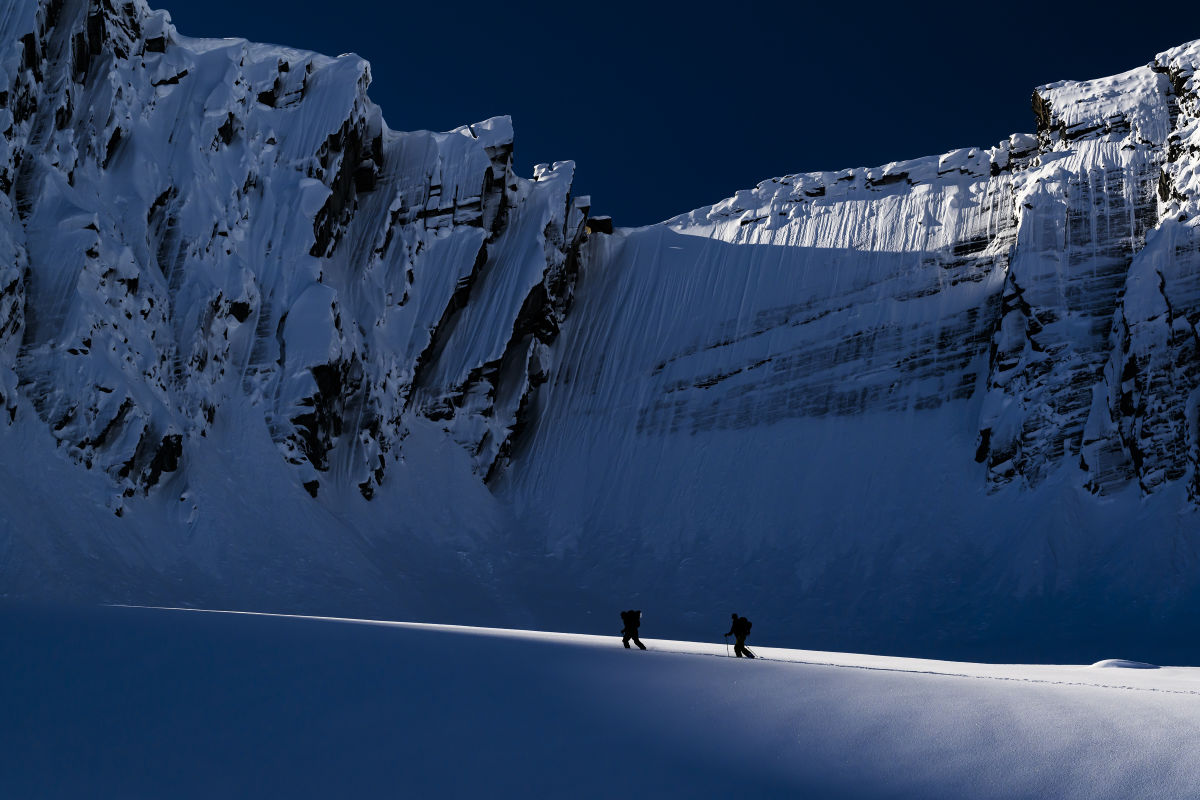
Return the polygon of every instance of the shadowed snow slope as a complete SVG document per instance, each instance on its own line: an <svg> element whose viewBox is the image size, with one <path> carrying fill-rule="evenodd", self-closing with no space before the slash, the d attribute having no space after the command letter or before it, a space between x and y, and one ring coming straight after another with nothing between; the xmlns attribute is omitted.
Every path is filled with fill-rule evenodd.
<svg viewBox="0 0 1200 800"><path fill-rule="evenodd" d="M1193 745L1200 730L1200 670L967 664L756 647L758 662L726 658L723 645L646 639L650 652L627 651L612 637L347 620L130 608L67 611L0 610L4 657L0 661L0 794L7 798L50 797L436 796L455 797L717 797L1063 798L1192 797L1200 779L1200 757Z"/></svg>

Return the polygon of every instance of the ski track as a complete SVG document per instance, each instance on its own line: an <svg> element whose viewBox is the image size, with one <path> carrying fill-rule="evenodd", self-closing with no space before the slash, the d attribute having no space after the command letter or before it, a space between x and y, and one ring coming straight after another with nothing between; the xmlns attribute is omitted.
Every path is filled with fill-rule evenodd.
<svg viewBox="0 0 1200 800"><path fill-rule="evenodd" d="M282 618L326 622L338 622L464 634L471 633L489 636L521 638L594 646L607 644L619 638L590 634L579 634L398 621L347 618L232 610L113 604L106 607ZM978 680L1074 687L1109 690L1200 696L1200 690L1192 690L1019 677L924 669L907 669L895 666L876 666L797 658L758 656L741 660L878 672L899 673ZM736 656L715 653L701 652L683 647L672 647L669 640L643 639L649 651L681 655L732 659ZM1031 665L1037 667L1086 665ZM675 644L702 645L692 642Z"/></svg>

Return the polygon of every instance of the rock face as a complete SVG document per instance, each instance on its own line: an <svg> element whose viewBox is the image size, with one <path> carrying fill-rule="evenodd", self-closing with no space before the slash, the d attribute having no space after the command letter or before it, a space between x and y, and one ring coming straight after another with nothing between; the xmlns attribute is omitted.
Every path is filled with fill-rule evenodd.
<svg viewBox="0 0 1200 800"><path fill-rule="evenodd" d="M190 443L205 436L230 402L246 400L257 408L296 480L315 496L329 480L354 483L367 498L377 491L406 434L407 413L442 419L483 476L502 460L570 292L584 211L569 200L571 163L539 168L532 182L512 174L512 125L503 117L443 134L391 132L365 93L371 76L366 62L233 41L189 41L141 2L48 1L8 4L0 31L6 57L0 75L4 135L0 147L3 339L1 389L13 417L17 395L25 397L68 455L85 468L105 471L125 498L146 493L187 460Z"/></svg>
<svg viewBox="0 0 1200 800"><path fill-rule="evenodd" d="M1200 98L1194 76L1200 44L1184 45L1116 78L1040 86L1033 99L1037 133L1013 135L998 145L872 168L787 176L652 227L620 230L570 194L573 164L538 165L531 180L513 174L513 127L502 117L443 133L390 131L367 95L367 63L235 40L190 40L140 0L0 1L0 372L1 592L54 595L69 584L81 598L287 606L337 597L350 585L384 614L410 611L417 596L444 610L465 585L491 585L512 604L495 611L507 621L530 608L529 587L558 594L531 619L571 626L615 594L651 597L687 636L717 606L770 609L783 639L802 630L828 647L943 647L947 641L997 642L1036 619L1048 641L1089 618L1144 634L1199 605L1196 504L1200 503L1200 177ZM79 495L70 508L48 508L40 493L54 481ZM437 562L440 578L407 595L392 589Z"/></svg>

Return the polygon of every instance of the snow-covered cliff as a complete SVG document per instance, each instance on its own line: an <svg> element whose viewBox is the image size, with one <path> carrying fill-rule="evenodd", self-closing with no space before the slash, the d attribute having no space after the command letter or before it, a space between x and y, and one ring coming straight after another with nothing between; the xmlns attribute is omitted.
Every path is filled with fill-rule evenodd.
<svg viewBox="0 0 1200 800"><path fill-rule="evenodd" d="M716 606L769 609L781 638L814 635L827 647L872 647L920 629L930 641L997 641L1037 618L1046 630L1076 629L1083 614L1154 637L1153 626L1199 606L1196 504L1200 501L1200 262L1197 235L1200 43L1182 46L1113 79L1052 84L1034 92L1037 131L979 148L875 168L786 176L658 225L608 234L571 193L572 163L536 167L532 180L514 175L512 123L500 117L445 133L391 131L367 95L367 63L237 40L189 40L141 0L0 0L0 481L0 594L314 608L440 609L445 620L463 594L507 623L523 614L569 626L614 595L655 601L685 636Z"/></svg>
<svg viewBox="0 0 1200 800"><path fill-rule="evenodd" d="M188 443L204 435L233 397L258 407L279 450L314 497L325 478L351 480L367 497L376 491L405 432L403 413L414 403L428 416L454 418L454 434L486 473L505 447L522 399L533 383L527 368L548 333L541 328L569 288L569 258L584 216L569 200L572 164L538 169L532 182L511 173L512 125L503 117L443 134L391 132L366 95L370 67L354 55L334 59L236 40L198 41L180 37L163 14L139 3L89 2L9 3L3 33L6 132L0 154L7 204L6 350L19 390L58 440L77 462L109 473L126 497L147 493L185 460ZM488 304L468 303L472 292L486 292Z"/></svg>
<svg viewBox="0 0 1200 800"><path fill-rule="evenodd" d="M302 569L338 573L349 584L404 583L403 575L378 575L380 553L362 535L404 540L415 528L440 541L454 562L460 530L491 532L495 515L464 495L503 459L570 294L585 209L570 198L572 163L539 166L532 181L512 173L512 123L501 117L445 133L390 131L366 94L370 67L356 56L331 57L237 40L192 40L177 33L166 14L133 1L17 0L0 4L0 379L11 481L1 540L10 552L5 589L14 594L98 584L100 596L122 594L102 576L113 559L132 564L127 588L207 559L186 552L200 540L222 541L253 576L256 558L313 539ZM431 492L394 475L386 509L365 510L407 452L418 454L414 481L436 480L438 462L460 477ZM227 567L210 562L185 584L228 582ZM293 565L268 581L283 598L297 592ZM467 470L437 442L444 430L470 454ZM44 489L70 498L70 513L34 496ZM451 496L466 506L439 523L430 520ZM81 549L100 564L63 566ZM108 517L137 517L114 528ZM355 559L335 555L348 546Z"/></svg>
<svg viewBox="0 0 1200 800"><path fill-rule="evenodd" d="M875 168L782 177L662 224L589 240L575 307L554 350L556 360L500 493L574 573L572 583L615 593L686 598L670 609L680 617L714 606L769 608L782 629L832 644L883 647L933 640L941 647L1028 637L1076 642L1098 634L1152 638L1151 628L1196 603L1200 441L1195 150L1197 97L1193 74L1200 50L1194 43L1162 54L1149 65L1112 78L1039 87L1034 96L1037 134L1015 135L991 149L971 149ZM620 563L624 569L595 571L595 563Z"/></svg>

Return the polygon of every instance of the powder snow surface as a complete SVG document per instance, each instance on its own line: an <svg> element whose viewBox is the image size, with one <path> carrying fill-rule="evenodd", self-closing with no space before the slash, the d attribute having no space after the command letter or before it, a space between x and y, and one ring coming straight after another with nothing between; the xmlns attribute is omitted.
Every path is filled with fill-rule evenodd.
<svg viewBox="0 0 1200 800"><path fill-rule="evenodd" d="M723 644L646 640L649 652L622 649L618 638L508 630L140 609L41 612L0 610L5 656L0 665L0 794L8 798L333 796L556 797L1088 798L1192 798L1200 781L1200 669L970 664L757 647L757 662L726 658ZM711 624L718 643L723 619Z"/></svg>

